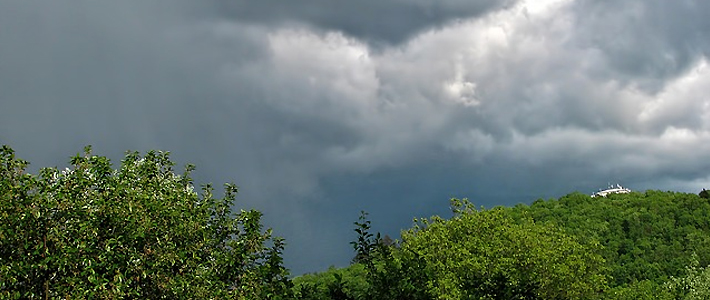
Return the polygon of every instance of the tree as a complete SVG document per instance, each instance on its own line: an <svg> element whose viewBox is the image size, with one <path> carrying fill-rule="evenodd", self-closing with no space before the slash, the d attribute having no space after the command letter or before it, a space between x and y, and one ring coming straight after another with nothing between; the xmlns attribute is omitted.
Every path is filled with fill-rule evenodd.
<svg viewBox="0 0 710 300"><path fill-rule="evenodd" d="M416 226L403 234L402 251L419 254L434 271L433 280L427 284L436 299L597 299L607 287L603 258L598 253L598 244L583 243L548 224L538 224L528 218L516 220L507 215L506 209L477 210L466 200L452 199L454 217L448 220L437 217L420 220Z"/></svg>
<svg viewBox="0 0 710 300"><path fill-rule="evenodd" d="M200 194L194 191L190 172L195 168L189 164L182 175L175 174L168 153L152 151L142 157L136 152L127 152L119 169L114 169L106 157L92 155L90 147L71 159L71 167L61 171L55 168L42 168L37 176L25 173L27 162L16 158L13 149L4 145L0 152L0 299L96 298L101 299L134 298L157 299L209 299L220 298L243 299L278 299L289 295L291 287L287 271L282 264L283 239L272 237L271 230L264 230L260 222L261 213L254 210L233 213L231 209L237 193L237 186L226 183L223 198L215 198L209 185L204 186Z"/></svg>
<svg viewBox="0 0 710 300"><path fill-rule="evenodd" d="M610 285L612 289L624 289L628 287L627 292L633 292L629 298L634 298L637 291L656 297L659 290L669 277L679 277L683 275L684 268L691 263L691 256L695 253L701 266L710 264L710 203L696 194L658 191L649 190L642 193L615 194L603 199L592 198L585 194L575 193L564 196L558 200L536 201L530 206L522 206L510 209L512 215L528 215L538 223L550 223L576 238L599 242L603 247L601 253L605 260L611 277Z"/></svg>
<svg viewBox="0 0 710 300"><path fill-rule="evenodd" d="M303 275L293 278L295 299L304 300L366 299L369 299L366 293L369 286L366 280L366 272L362 264L353 264L344 268L336 268L333 266L322 272Z"/></svg>
<svg viewBox="0 0 710 300"><path fill-rule="evenodd" d="M691 265L685 268L686 273L685 276L677 278L673 276L670 281L666 283L666 287L671 291L675 293L675 299L693 300L710 299L710 267L700 268L699 267L698 257L694 254L691 259Z"/></svg>
<svg viewBox="0 0 710 300"><path fill-rule="evenodd" d="M422 257L416 253L402 250L394 246L394 241L384 242L379 233L375 234L370 233L370 222L367 218L367 212L362 212L359 220L353 224L357 225L355 231L358 235L357 241L351 242L356 252L355 262L364 266L366 280L368 284L364 299L418 300L426 300L433 298L427 286L428 282L432 279L430 269Z"/></svg>

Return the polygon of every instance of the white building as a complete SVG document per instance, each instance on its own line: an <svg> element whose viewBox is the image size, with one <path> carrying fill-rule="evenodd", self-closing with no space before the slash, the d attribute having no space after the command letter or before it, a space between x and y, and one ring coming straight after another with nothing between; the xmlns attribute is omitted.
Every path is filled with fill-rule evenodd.
<svg viewBox="0 0 710 300"><path fill-rule="evenodd" d="M605 197L610 194L621 194L630 193L631 191L630 189L622 187L621 185L617 184L615 185L610 185L607 189L601 190L601 189L597 192L592 194L591 197Z"/></svg>

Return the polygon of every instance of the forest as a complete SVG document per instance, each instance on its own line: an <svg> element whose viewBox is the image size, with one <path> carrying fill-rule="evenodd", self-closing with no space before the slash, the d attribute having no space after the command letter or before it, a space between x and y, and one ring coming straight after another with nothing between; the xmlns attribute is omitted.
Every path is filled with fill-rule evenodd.
<svg viewBox="0 0 710 300"><path fill-rule="evenodd" d="M215 197L212 185L195 188L190 174L195 166L188 165L178 173L167 152L127 153L117 168L105 157L92 154L91 147L71 158L69 169L43 168L36 175L26 172L28 162L18 158L8 145L0 148L0 299L413 299L710 299L710 195L704 190L698 194L653 190L595 198L579 193L507 207L480 208L467 199L450 199L451 218L419 218L396 239L373 232L366 211L353 224L353 260L349 266L293 277L283 265L282 253L287 243L261 224L262 212L254 210L233 210L238 189L232 184L224 184L223 197Z"/></svg>

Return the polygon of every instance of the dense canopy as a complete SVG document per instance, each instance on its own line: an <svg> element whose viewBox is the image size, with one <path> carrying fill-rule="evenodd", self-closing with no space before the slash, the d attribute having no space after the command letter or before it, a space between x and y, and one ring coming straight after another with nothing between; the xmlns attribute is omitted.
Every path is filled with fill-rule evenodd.
<svg viewBox="0 0 710 300"><path fill-rule="evenodd" d="M229 183L222 198L213 198L212 187L204 186L201 195L194 191L190 177L191 165L182 175L174 174L167 152L150 152L143 156L133 152L127 153L119 168L114 170L106 157L93 155L87 147L85 154L72 157L71 167L61 171L55 168L43 168L38 176L25 173L26 162L15 158L12 148L2 147L0 158L0 299L90 298L111 299L133 298L152 299L267 298L273 294L282 294L290 288L286 270L281 265L282 239L272 238L270 230L264 231L260 222L261 212L255 211L230 212L238 189Z"/></svg>

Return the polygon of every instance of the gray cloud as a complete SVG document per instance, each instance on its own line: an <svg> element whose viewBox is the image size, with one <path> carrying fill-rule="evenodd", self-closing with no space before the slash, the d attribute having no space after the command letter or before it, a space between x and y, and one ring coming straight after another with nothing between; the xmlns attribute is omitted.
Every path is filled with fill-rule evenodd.
<svg viewBox="0 0 710 300"><path fill-rule="evenodd" d="M687 0L670 6L662 1L627 1L622 4L602 1L540 0L467 2L373 1L334 4L316 1L293 4L235 1L174 2L169 6L144 2L44 1L0 2L0 143L8 143L36 166L60 165L87 144L118 161L125 150L163 149L172 151L178 163L196 163L199 182L235 182L242 188L238 207L255 207L266 213L266 223L288 239L287 262L296 273L345 264L350 258L351 225L360 210L370 210L376 228L394 236L415 217L446 213L448 197L470 197L475 203L488 206L526 202L539 198L556 197L575 190L590 192L611 180L638 189L654 188L696 191L709 185L710 118L707 3Z"/></svg>
<svg viewBox="0 0 710 300"><path fill-rule="evenodd" d="M710 23L705 12L710 8L709 4L701 1L681 1L672 3L661 1L629 1L615 5L610 5L604 1L579 1L570 7L576 18L575 24L580 29L574 41L582 46L599 49L607 65L606 72L615 72L606 76L615 76L623 82L628 81L632 84L636 84L650 92L656 91L662 87L665 80L675 77L691 68L699 57L708 55L709 51L708 36L710 32Z"/></svg>
<svg viewBox="0 0 710 300"><path fill-rule="evenodd" d="M342 1L312 0L296 2L275 1L271 0L257 2L245 0L236 1L218 1L215 8L226 17L262 24L271 24L282 25L294 22L310 24L318 28L343 32L348 35L375 44L398 44L405 41L420 32L429 28L442 26L454 20L476 17L495 9L509 5L515 1L511 0L498 0L466 1L456 0L434 1L417 0L413 1L398 0L382 1L373 0L357 1Z"/></svg>

